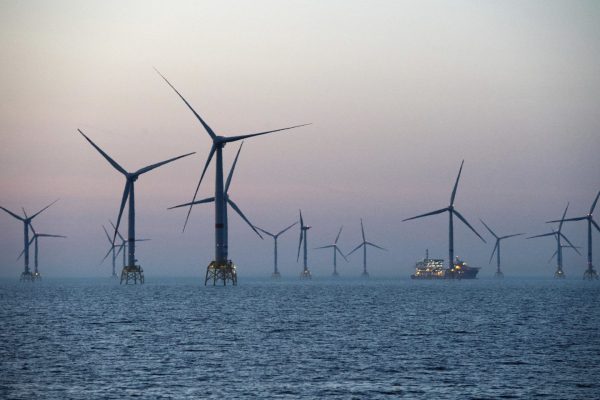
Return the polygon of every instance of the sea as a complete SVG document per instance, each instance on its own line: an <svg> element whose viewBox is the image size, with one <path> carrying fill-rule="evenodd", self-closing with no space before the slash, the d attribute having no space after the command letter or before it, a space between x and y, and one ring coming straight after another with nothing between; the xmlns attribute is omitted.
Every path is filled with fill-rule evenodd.
<svg viewBox="0 0 600 400"><path fill-rule="evenodd" d="M79 279L46 278L36 283L20 283L16 278L0 280L0 399L298 399L371 399L396 398L419 399L600 399L600 281L589 282L573 277L563 280L532 278L479 279L455 281L414 281L402 278L316 278L306 282L292 276L274 282L269 278L239 278L238 286L204 286L202 278L159 278L147 276L145 285L121 285L111 278Z"/></svg>

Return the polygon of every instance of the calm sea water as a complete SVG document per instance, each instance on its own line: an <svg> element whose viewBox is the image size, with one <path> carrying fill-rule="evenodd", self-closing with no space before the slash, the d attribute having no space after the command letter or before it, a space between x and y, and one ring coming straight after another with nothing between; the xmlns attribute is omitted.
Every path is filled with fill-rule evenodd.
<svg viewBox="0 0 600 400"><path fill-rule="evenodd" d="M45 280L38 284L21 284L15 281L0 281L0 398L12 399L169 398L399 398L540 398L585 399L600 398L600 284L572 278L564 281L525 279L417 282L408 280L314 280L307 282L291 279L280 281L240 279L238 287L203 287L199 279L164 280L148 277L146 285L126 287L108 279L86 280Z"/></svg>

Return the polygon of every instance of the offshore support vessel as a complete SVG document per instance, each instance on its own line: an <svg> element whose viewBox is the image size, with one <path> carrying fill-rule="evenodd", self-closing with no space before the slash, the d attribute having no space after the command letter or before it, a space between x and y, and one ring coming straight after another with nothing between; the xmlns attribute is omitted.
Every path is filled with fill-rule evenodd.
<svg viewBox="0 0 600 400"><path fill-rule="evenodd" d="M415 273L411 275L411 279L475 279L478 273L480 268L468 266L465 262L456 257L455 261L452 268L444 268L444 259L430 259L429 257L428 250L426 250L426 255L424 259L416 263L415 268Z"/></svg>

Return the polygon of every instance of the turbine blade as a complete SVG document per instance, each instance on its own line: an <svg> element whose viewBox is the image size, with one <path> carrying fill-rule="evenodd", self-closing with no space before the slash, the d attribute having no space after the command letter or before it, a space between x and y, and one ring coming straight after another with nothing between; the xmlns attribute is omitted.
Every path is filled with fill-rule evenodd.
<svg viewBox="0 0 600 400"><path fill-rule="evenodd" d="M243 141L240 145L228 176L227 178L224 193L228 193L229 188L234 171L238 160L239 155L241 151L243 145Z"/></svg>
<svg viewBox="0 0 600 400"><path fill-rule="evenodd" d="M560 233L558 234L575 250L580 256L581 254L577 249L564 234Z"/></svg>
<svg viewBox="0 0 600 400"><path fill-rule="evenodd" d="M199 190L199 188L208 167L216 150L216 148L214 144L211 147L208 158L206 162L200 179L197 186L191 203L193 203L196 199L197 194ZM192 209L192 205L190 205L188 211L184 225L183 230L184 232L187 225L190 215Z"/></svg>
<svg viewBox="0 0 600 400"><path fill-rule="evenodd" d="M281 231L276 234L275 236L277 237L281 235L286 232L286 231L290 229L297 224L298 224L298 222L294 222L294 223L290 225Z"/></svg>
<svg viewBox="0 0 600 400"><path fill-rule="evenodd" d="M124 237L123 237L117 229L115 225L109 220L110 223L113 228L117 233L117 234L122 241L125 241ZM114 241L113 244L114 246Z"/></svg>
<svg viewBox="0 0 600 400"><path fill-rule="evenodd" d="M247 218L242 212L236 204L228 197L227 198L227 202L240 216L251 228L261 239L264 239L254 226Z"/></svg>
<svg viewBox="0 0 600 400"><path fill-rule="evenodd" d="M301 228L304 228L303 218L302 215L301 210L299 210L300 218L300 222Z"/></svg>
<svg viewBox="0 0 600 400"><path fill-rule="evenodd" d="M113 249L113 247L111 246L106 254L102 259L99 264L100 265L105 261L108 256L109 256Z"/></svg>
<svg viewBox="0 0 600 400"><path fill-rule="evenodd" d="M464 159L461 163L461 164L457 178L453 189L450 201L450 205L453 205L454 203L456 193L459 181L464 163Z"/></svg>
<svg viewBox="0 0 600 400"><path fill-rule="evenodd" d="M588 218L587 216L583 216L583 217L570 218L562 220L558 220L546 221L546 223L555 223L559 222L560 223L562 221L566 222L571 221L575 221L584 220Z"/></svg>
<svg viewBox="0 0 600 400"><path fill-rule="evenodd" d="M600 233L600 226L592 219L591 218L591 222Z"/></svg>
<svg viewBox="0 0 600 400"><path fill-rule="evenodd" d="M255 228L267 235L272 237L275 238L276 238L276 235L273 234L263 229L258 227L259 226L255 226Z"/></svg>
<svg viewBox="0 0 600 400"><path fill-rule="evenodd" d="M362 218L360 219L361 223L361 230L363 241L364 242L366 242L365 234L364 232L364 228Z"/></svg>
<svg viewBox="0 0 600 400"><path fill-rule="evenodd" d="M334 245L325 245L327 246L316 247L312 249L320 249L333 248L336 246Z"/></svg>
<svg viewBox="0 0 600 400"><path fill-rule="evenodd" d="M497 249L499 245L499 241L501 240L497 239L492 253L491 254L489 261L489 265L490 264Z"/></svg>
<svg viewBox="0 0 600 400"><path fill-rule="evenodd" d="M66 236L62 235L47 234L39 233L41 234L36 234L36 237L45 237L62 238L67 238Z"/></svg>
<svg viewBox="0 0 600 400"><path fill-rule="evenodd" d="M336 251L343 257L346 262L350 262L349 261L347 258L339 248L336 244L335 248L335 252Z"/></svg>
<svg viewBox="0 0 600 400"><path fill-rule="evenodd" d="M51 203L33 215L28 219L30 220L34 219L36 216L40 214L51 206L56 203L59 199L57 199Z"/></svg>
<svg viewBox="0 0 600 400"><path fill-rule="evenodd" d="M124 245L123 244L118 246L119 248L115 256L116 258L124 248Z"/></svg>
<svg viewBox="0 0 600 400"><path fill-rule="evenodd" d="M213 197L209 197L211 198L206 198L201 200L193 201L195 202L186 203L178 205L171 207L168 208L169 210L177 208L185 207L200 204L213 202L216 199Z"/></svg>
<svg viewBox="0 0 600 400"><path fill-rule="evenodd" d="M590 209L590 210L589 214L592 215L596 205L600 196L600 191L599 191Z"/></svg>
<svg viewBox="0 0 600 400"><path fill-rule="evenodd" d="M84 136L85 139L104 157L113 167L124 175L127 175L127 171L122 167L106 153L101 149L88 137L79 129L78 128L79 133Z"/></svg>
<svg viewBox="0 0 600 400"><path fill-rule="evenodd" d="M343 227L344 226L341 226L339 231L336 237L334 244L337 244L338 241L342 231Z"/></svg>
<svg viewBox="0 0 600 400"><path fill-rule="evenodd" d="M300 230L299 242L297 256L297 263L299 260L300 251L301 247L303 238L303 235L302 226Z"/></svg>
<svg viewBox="0 0 600 400"><path fill-rule="evenodd" d="M553 259L554 259L558 252L558 250L555 250L555 251L551 257L548 261L549 264Z"/></svg>
<svg viewBox="0 0 600 400"><path fill-rule="evenodd" d="M420 218L428 216L433 215L439 214L443 212L449 211L449 209L447 208L443 208L445 209L442 209L430 212L413 217L405 219L402 222Z"/></svg>
<svg viewBox="0 0 600 400"><path fill-rule="evenodd" d="M501 240L509 238L518 236L525 235L525 233L516 233L518 234L513 234L504 236L498 239L502 239Z"/></svg>
<svg viewBox="0 0 600 400"><path fill-rule="evenodd" d="M31 222L31 220L28 225L29 225L30 229L31 228L34 235L35 236L37 236L37 233L34 228Z"/></svg>
<svg viewBox="0 0 600 400"><path fill-rule="evenodd" d="M226 137L223 142L227 143L237 141L244 139L253 137L267 134L292 129L309 125L311 125L310 123L308 124L303 124L284 128L273 130L262 132L250 134L236 136Z"/></svg>
<svg viewBox="0 0 600 400"><path fill-rule="evenodd" d="M126 203L129 196L131 182L128 180L126 184L122 198L122 202L121 203L117 221L115 228L115 232L113 236L112 244L114 245L114 241L115 241L123 212Z"/></svg>
<svg viewBox="0 0 600 400"><path fill-rule="evenodd" d="M369 242L365 242L366 244L384 251L388 251L387 249L374 244L374 243Z"/></svg>
<svg viewBox="0 0 600 400"><path fill-rule="evenodd" d="M560 222L558 230L559 234L561 232L562 226L564 222L565 217L569 206L569 203L567 203L567 205L564 211L561 219Z"/></svg>
<svg viewBox="0 0 600 400"><path fill-rule="evenodd" d="M175 157L169 159L140 169L133 174L136 175L140 175L150 171L161 166L179 159L190 155L195 154L195 152L191 152L186 154Z"/></svg>
<svg viewBox="0 0 600 400"><path fill-rule="evenodd" d="M483 237L470 225L467 221L458 211L454 209L452 212L464 223L485 243L487 243Z"/></svg>
<svg viewBox="0 0 600 400"><path fill-rule="evenodd" d="M541 234L525 238L528 239L543 237L550 236L555 236L556 234L556 232L553 232L549 233Z"/></svg>
<svg viewBox="0 0 600 400"><path fill-rule="evenodd" d="M102 227L104 231L109 242L110 243L112 244L112 241L109 234L108 233L105 227L104 226L103 224Z"/></svg>
<svg viewBox="0 0 600 400"><path fill-rule="evenodd" d="M186 105L193 113L203 126L212 139L216 139L216 135L214 132L210 127L192 107L188 102L162 74L155 68L154 68L157 73L164 79L166 83L170 86Z"/></svg>
<svg viewBox="0 0 600 400"><path fill-rule="evenodd" d="M5 208L0 206L0 209L4 210L6 212L15 218L21 221L22 221L26 220L22 217L12 212Z"/></svg>
<svg viewBox="0 0 600 400"><path fill-rule="evenodd" d="M25 247L20 253L16 260L18 261L23 255L25 252Z"/></svg>
<svg viewBox="0 0 600 400"><path fill-rule="evenodd" d="M481 218L480 221L487 229L496 239L500 239L499 238L489 227Z"/></svg>
<svg viewBox="0 0 600 400"><path fill-rule="evenodd" d="M349 256L359 249L366 244L364 243L366 242L364 242L360 244L349 253L346 256L348 257Z"/></svg>

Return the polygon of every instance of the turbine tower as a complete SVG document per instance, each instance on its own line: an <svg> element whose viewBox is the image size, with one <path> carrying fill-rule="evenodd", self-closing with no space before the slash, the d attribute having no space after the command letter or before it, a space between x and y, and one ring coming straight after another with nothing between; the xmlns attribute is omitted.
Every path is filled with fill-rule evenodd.
<svg viewBox="0 0 600 400"><path fill-rule="evenodd" d="M271 233L261 228L257 227L255 228L274 239L274 271L271 277L278 280L281 276L278 270L278 237L287 231L299 222L295 222L287 227L276 234Z"/></svg>
<svg viewBox="0 0 600 400"><path fill-rule="evenodd" d="M29 229L31 222L34 218L59 200L56 200L41 210L30 217L28 217L26 213L24 208L22 208L24 218L14 213L3 207L0 208L15 218L23 222L24 230L24 270L21 275L20 279L23 281L32 281L34 280L33 276L30 271L29 266Z"/></svg>
<svg viewBox="0 0 600 400"><path fill-rule="evenodd" d="M128 264L122 270L120 282L128 284L130 280L135 284L139 281L141 285L144 281L143 269L140 265L136 265L135 250L135 198L134 185L139 176L154 169L184 157L194 154L193 152L179 156L157 163L144 167L134 172L128 172L109 156L79 129L79 133L118 171L125 176L126 182L115 229L114 235L111 243L114 243L118 230L125 205L127 201L129 206L128 213L128 244L127 248Z"/></svg>
<svg viewBox="0 0 600 400"><path fill-rule="evenodd" d="M208 167L214 155L216 154L215 193L213 200L215 204L215 258L207 267L207 271L205 284L211 276L214 282L217 280L223 280L224 284L230 279L235 286L237 283L237 274L235 265L232 261L228 259L228 232L226 200L223 182L223 148L229 143L253 137L291 129L302 126L309 125L307 124L250 134L246 134L228 137L219 135L212 129L192 107L188 102L161 73L157 69L156 71L175 92L195 116L212 140L212 145L206 162L192 200L189 204L189 208L184 225L184 232L190 215L192 207L196 202L196 197L202 181ZM234 210L236 207L230 203Z"/></svg>
<svg viewBox="0 0 600 400"><path fill-rule="evenodd" d="M300 254L300 250L302 243L304 243L303 252L303 270L300 275L301 278L311 279L311 273L308 267L307 262L308 257L307 250L307 233L311 226L304 225L302 214L300 209L299 213L300 231L297 261L298 262Z"/></svg>
<svg viewBox="0 0 600 400"><path fill-rule="evenodd" d="M367 241L366 240L363 223L362 218L361 219L361 230L363 242L359 244L356 248L351 251L348 255L349 256L362 247L363 249L363 271L362 276L368 279L369 275L367 269L367 246L371 246L381 250L388 251L384 248Z"/></svg>
<svg viewBox="0 0 600 400"><path fill-rule="evenodd" d="M32 275L32 280L41 280L41 275L38 268L38 238L43 237L66 238L66 236L50 234L38 233L35 230L32 224L30 224L31 230L32 228L33 235L29 243L30 246L34 242L34 271ZM23 249L19 256L17 260L25 253L25 249Z"/></svg>
<svg viewBox="0 0 600 400"><path fill-rule="evenodd" d="M492 235L496 240L496 242L492 253L490 257L490 264L495 252L496 253L497 263L497 270L494 276L497 278L503 278L504 276L501 270L500 255L500 242L505 239L518 236L524 235L526 233L521 233L502 236L500 237L495 234L491 229L484 221L480 219L481 222Z"/></svg>
<svg viewBox="0 0 600 400"><path fill-rule="evenodd" d="M243 145L243 141L239 148L233 163L223 191L223 195L225 222L227 219L227 205L229 204L260 238L263 239L259 232L255 228L254 226L247 218L229 196L229 189L234 171ZM223 284L226 285L227 280L231 280L233 285L237 285L237 273L235 265L232 264L226 268L218 268L214 265L207 268L205 279L205 286L211 278L214 286L218 280L223 280ZM169 208L170 209L191 206L198 204L208 203L216 201L214 197L204 199L179 205Z"/></svg>
<svg viewBox="0 0 600 400"><path fill-rule="evenodd" d="M402 220L406 221L420 218L445 212L449 212L449 268L453 270L454 264L454 240L453 217L455 215L481 239L485 244L486 242L483 238L468 222L455 208L454 203L455 198L460 177L464 163L464 159L461 164L457 178L450 199L450 205L445 208L420 215Z"/></svg>
<svg viewBox="0 0 600 400"><path fill-rule="evenodd" d="M339 231L333 244L319 247L315 248L317 249L321 249L332 248L333 250L333 266L334 268L332 276L336 277L340 275L338 274L337 269L337 255L338 253L343 257L346 262L348 262L348 260L341 250L337 244L341 233L343 228L343 227L344 226L340 227Z"/></svg>
<svg viewBox="0 0 600 400"><path fill-rule="evenodd" d="M584 279L590 279L588 280L598 279L598 275L593 266L592 257L592 224L600 233L600 226L594 221L593 216L593 212L600 196L600 191L599 191L592 205L588 214L582 217L570 218L564 220L565 222L586 220L588 229L587 230L587 239L588 243L587 260L588 266L584 274ZM556 220L554 221L548 221L551 222L561 222Z"/></svg>
<svg viewBox="0 0 600 400"><path fill-rule="evenodd" d="M561 242L561 238L565 240L569 245L572 248L579 254L580 254L576 247L569 240L562 232L562 228L568 208L569 204L568 203L564 211L561 219L557 221L559 225L558 231L552 230L552 232L537 235L526 238L528 239L551 236L555 237L557 246L556 254L557 258L557 269L554 275L555 278L566 278L563 269L563 259L562 252L563 246Z"/></svg>

